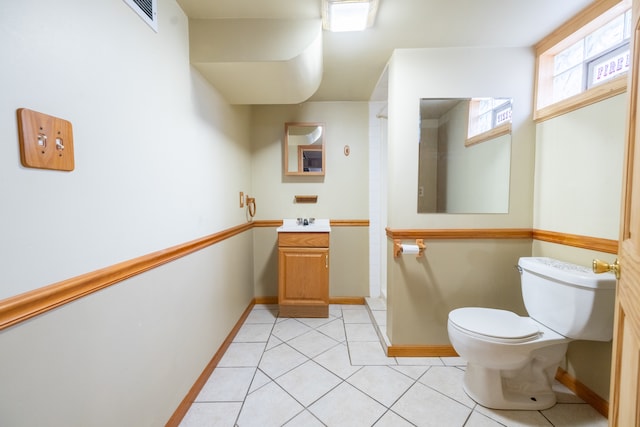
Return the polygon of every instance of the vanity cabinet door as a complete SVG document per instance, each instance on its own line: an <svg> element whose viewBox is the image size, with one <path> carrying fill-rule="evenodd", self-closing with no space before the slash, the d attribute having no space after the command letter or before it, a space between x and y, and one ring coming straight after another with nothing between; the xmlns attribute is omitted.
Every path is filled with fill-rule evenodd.
<svg viewBox="0 0 640 427"><path fill-rule="evenodd" d="M295 247L279 246L279 276L278 299L281 317L328 317L329 289L329 247Z"/></svg>

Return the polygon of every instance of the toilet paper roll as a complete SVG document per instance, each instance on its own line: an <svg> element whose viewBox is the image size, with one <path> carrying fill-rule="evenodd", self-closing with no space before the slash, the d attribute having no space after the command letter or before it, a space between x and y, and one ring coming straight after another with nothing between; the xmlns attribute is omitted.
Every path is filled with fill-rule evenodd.
<svg viewBox="0 0 640 427"><path fill-rule="evenodd" d="M411 244L403 244L401 245L402 253L405 254L418 254L420 250L418 246L419 245Z"/></svg>

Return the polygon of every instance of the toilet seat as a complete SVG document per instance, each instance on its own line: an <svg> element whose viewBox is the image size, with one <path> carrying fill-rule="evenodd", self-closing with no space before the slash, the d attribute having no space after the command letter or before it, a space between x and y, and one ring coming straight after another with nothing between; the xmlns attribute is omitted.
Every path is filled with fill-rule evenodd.
<svg viewBox="0 0 640 427"><path fill-rule="evenodd" d="M540 329L536 322L527 317L521 317L514 313L509 311L496 309L473 307L466 307L453 310L449 314L449 321L457 328L471 335L484 339L498 342L509 343L519 343L528 342L537 339L541 334Z"/></svg>

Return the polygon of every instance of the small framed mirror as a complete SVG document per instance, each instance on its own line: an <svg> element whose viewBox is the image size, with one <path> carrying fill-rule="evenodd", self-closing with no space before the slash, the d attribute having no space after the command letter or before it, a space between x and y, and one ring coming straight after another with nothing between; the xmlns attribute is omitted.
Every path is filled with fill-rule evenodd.
<svg viewBox="0 0 640 427"><path fill-rule="evenodd" d="M326 170L325 149L324 139L325 127L323 123L312 123L290 122L285 124L284 145L283 149L284 153L284 174L288 176L304 176L311 175L315 176L324 175Z"/></svg>

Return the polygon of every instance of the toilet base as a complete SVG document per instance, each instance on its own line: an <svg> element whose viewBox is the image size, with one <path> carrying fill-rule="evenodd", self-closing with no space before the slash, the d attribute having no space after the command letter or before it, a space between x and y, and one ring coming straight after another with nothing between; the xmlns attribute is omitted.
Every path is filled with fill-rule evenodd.
<svg viewBox="0 0 640 427"><path fill-rule="evenodd" d="M558 345L539 350L537 355L530 363L519 369L507 370L491 369L469 362L466 369L464 379L464 390L472 399L481 405L492 409L515 410L541 410L549 408L556 404L556 396L552 388L553 381L562 356L566 353L567 344Z"/></svg>
<svg viewBox="0 0 640 427"><path fill-rule="evenodd" d="M500 376L500 371L496 371L485 378L485 381L481 390L477 387L473 385L468 385L465 376L464 390L470 398L479 404L488 408L503 410L541 410L550 408L556 404L556 394L551 390L529 390L517 387L510 387Z"/></svg>

